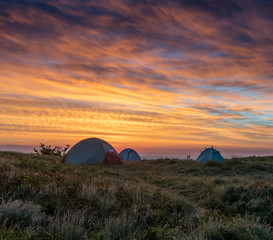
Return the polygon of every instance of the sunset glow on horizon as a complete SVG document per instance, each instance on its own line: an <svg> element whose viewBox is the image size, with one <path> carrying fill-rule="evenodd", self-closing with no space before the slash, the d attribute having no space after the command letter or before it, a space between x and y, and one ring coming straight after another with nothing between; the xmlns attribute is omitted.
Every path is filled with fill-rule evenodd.
<svg viewBox="0 0 273 240"><path fill-rule="evenodd" d="M195 156L207 145L217 146L225 156L240 155L262 155L273 154L273 2L252 0L226 1L185 0L177 1L120 0L92 1L83 0L77 1L66 0L54 1L0 0L0 149L20 150L24 147L32 148L41 142L53 145L72 145L85 138L94 137L102 138L114 146L118 151L128 147L136 149L141 155L184 156L188 154Z"/></svg>

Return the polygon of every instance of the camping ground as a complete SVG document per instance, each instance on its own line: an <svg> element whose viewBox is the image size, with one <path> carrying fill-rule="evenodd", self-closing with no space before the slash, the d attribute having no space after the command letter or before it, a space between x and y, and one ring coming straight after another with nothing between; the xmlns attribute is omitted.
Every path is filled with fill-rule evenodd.
<svg viewBox="0 0 273 240"><path fill-rule="evenodd" d="M40 156L10 152L0 152L0 239L48 239L52 240L69 239L164 239L248 239L273 239L273 157L254 157L231 159L222 164L213 162L203 163L198 163L192 160L163 159L133 162L127 162L121 165L102 165L78 166L60 163L60 157L48 156Z"/></svg>

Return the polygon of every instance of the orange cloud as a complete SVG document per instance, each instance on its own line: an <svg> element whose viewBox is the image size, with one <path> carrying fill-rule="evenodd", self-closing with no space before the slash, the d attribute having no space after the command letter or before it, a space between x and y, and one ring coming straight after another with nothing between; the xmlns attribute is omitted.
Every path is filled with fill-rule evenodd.
<svg viewBox="0 0 273 240"><path fill-rule="evenodd" d="M273 141L272 124L273 113L272 96L273 85L272 78L272 22L270 18L270 11L261 4L246 4L242 1L237 1L230 5L223 2L217 6L186 1L170 1L168 5L163 1L159 1L153 5L139 1L126 2L117 0L104 2L83 1L78 3L63 1L32 2L16 0L2 4L0 12L0 145L35 145L42 141L54 144L72 144L84 138L95 136L108 140L120 149L129 145L145 152L155 151L156 147L164 149L171 154L171 150L200 148L211 144L227 147L248 147L260 149L271 146Z"/></svg>

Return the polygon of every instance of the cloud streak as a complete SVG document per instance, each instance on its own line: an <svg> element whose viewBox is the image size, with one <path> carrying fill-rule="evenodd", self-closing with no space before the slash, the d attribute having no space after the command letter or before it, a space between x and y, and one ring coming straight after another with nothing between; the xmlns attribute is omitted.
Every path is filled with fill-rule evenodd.
<svg viewBox="0 0 273 240"><path fill-rule="evenodd" d="M124 1L120 0L98 1L45 1L12 0L1 2L0 9L0 101L1 137L0 144L17 145L13 142L14 136L22 136L20 144L36 144L41 140L62 143L74 143L84 137L99 136L108 139L119 148L128 143L141 149L149 147L153 148L159 143L167 148L201 147L210 143L221 146L262 147L271 146L273 141L272 125L273 111L272 99L273 85L273 56L272 52L273 34L273 21L272 17L273 5L270 1L186 1Z"/></svg>

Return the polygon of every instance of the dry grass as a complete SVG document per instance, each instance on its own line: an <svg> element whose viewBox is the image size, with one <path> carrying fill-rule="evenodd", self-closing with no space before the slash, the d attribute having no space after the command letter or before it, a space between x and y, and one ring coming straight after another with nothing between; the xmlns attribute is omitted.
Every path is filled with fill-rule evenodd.
<svg viewBox="0 0 273 240"><path fill-rule="evenodd" d="M0 239L122 239L253 239L273 239L273 157L253 157L227 160L223 165L211 162L203 164L188 160L184 161L165 159L125 163L121 165L109 165L77 166L61 164L58 157L39 156L8 152L0 152Z"/></svg>

